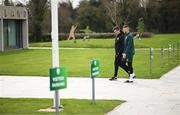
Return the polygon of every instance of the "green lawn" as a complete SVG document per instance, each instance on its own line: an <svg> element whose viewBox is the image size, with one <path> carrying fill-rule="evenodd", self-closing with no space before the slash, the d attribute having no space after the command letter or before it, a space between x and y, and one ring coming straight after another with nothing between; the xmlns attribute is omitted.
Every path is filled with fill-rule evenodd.
<svg viewBox="0 0 180 115"><path fill-rule="evenodd" d="M151 38L144 38L141 40L135 39L135 47L138 48L148 48L152 47L155 48L159 48L163 46L164 47L168 47L169 44L174 44L176 45L178 41L180 44L180 34L157 34L159 35L155 35ZM114 48L114 39L110 38L112 39L92 39L89 41L83 41L82 39L78 39L76 43L73 42L75 41L60 41L59 43L60 47L77 48ZM30 46L33 47L49 47L51 46L51 42L42 42L40 43L31 43Z"/></svg>
<svg viewBox="0 0 180 115"><path fill-rule="evenodd" d="M88 115L103 115L108 112L112 110L117 106L123 103L125 101L115 100L97 100L95 105L90 103L92 102L89 100L68 99L62 99L61 102L64 108L60 113L62 115L81 115L79 114ZM37 114L44 115L53 115L56 113L50 112L51 113L43 112L38 112L39 109L46 109L52 106L52 102L54 102L50 99L25 99L17 98L19 99L4 98L0 98L0 114L7 115L12 115L19 114L26 115L24 114L39 115Z"/></svg>
<svg viewBox="0 0 180 115"><path fill-rule="evenodd" d="M40 76L48 76L48 72L51 65L52 58L51 57L51 50L46 49L48 50L21 50L15 51L1 52L0 55L0 75L15 75ZM111 77L113 74L114 51L113 49L99 49L93 48L95 49L61 49L60 52L60 65L66 67L68 70L68 75L70 76L83 77L89 77L90 73L90 60L94 58L96 58L100 60L100 77ZM147 50L137 50L136 53L134 61L134 68L136 75L137 73L137 78L150 78L149 75L149 51ZM171 62L168 66L167 61L167 51L165 51L165 64L163 68L159 67L161 66L161 62L160 51L153 51L154 58L153 61L153 77L151 78L158 78L170 70L178 65L179 65L179 60L172 58L172 54L171 57ZM127 74L121 70L119 72L119 76L127 77Z"/></svg>

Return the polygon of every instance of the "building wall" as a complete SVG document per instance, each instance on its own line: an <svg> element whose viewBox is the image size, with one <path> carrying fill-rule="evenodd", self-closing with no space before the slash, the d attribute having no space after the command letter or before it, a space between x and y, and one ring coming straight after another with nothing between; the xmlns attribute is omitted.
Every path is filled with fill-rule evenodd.
<svg viewBox="0 0 180 115"><path fill-rule="evenodd" d="M23 29L22 34L22 42L23 42L22 44L23 48L27 48L28 46L28 13L26 9L27 8L22 7L6 6L0 6L0 51L4 51L3 38L3 20L22 20L22 27L23 27L22 31Z"/></svg>
<svg viewBox="0 0 180 115"><path fill-rule="evenodd" d="M1 6L2 10L2 12L0 13L2 13L1 16L2 14L3 19L21 19L24 20L22 19L26 20L28 17L28 13L26 9L27 8L21 7L7 6Z"/></svg>
<svg viewBox="0 0 180 115"><path fill-rule="evenodd" d="M22 35L23 34L22 36L23 38L23 48L28 48L29 44L29 40L28 42L29 38L28 40L28 20L23 21L23 25L22 23L23 29ZM27 39L25 39L26 37Z"/></svg>
<svg viewBox="0 0 180 115"><path fill-rule="evenodd" d="M3 21L4 20L0 19L0 51L4 51L3 44L4 43L3 38Z"/></svg>
<svg viewBox="0 0 180 115"><path fill-rule="evenodd" d="M2 12L3 10L1 6L0 9L0 51L3 51L3 23L2 16L3 16Z"/></svg>

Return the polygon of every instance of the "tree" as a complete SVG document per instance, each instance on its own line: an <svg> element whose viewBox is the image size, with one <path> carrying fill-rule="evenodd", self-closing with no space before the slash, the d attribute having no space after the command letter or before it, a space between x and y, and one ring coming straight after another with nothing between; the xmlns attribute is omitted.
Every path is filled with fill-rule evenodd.
<svg viewBox="0 0 180 115"><path fill-rule="evenodd" d="M47 0L31 0L29 3L29 15L32 26L31 25L32 29L32 36L33 40L39 42L43 41L42 34L42 25L46 11L47 11Z"/></svg>
<svg viewBox="0 0 180 115"><path fill-rule="evenodd" d="M144 32L145 26L144 28L144 23L143 18L140 18L138 22L138 32L142 32L140 33Z"/></svg>
<svg viewBox="0 0 180 115"><path fill-rule="evenodd" d="M160 7L159 9L160 17L159 21L160 19L159 26L159 31L165 33L171 33L180 32L180 19L179 21L180 15L179 17L180 11L180 1L178 0L170 0L172 1L167 0L164 0L160 1Z"/></svg>
<svg viewBox="0 0 180 115"><path fill-rule="evenodd" d="M17 1L15 4L15 6L20 7L25 7L27 6L22 3L23 2Z"/></svg>
<svg viewBox="0 0 180 115"><path fill-rule="evenodd" d="M111 31L112 29L112 25L110 20L109 22L109 17L107 17L105 13L105 9L103 5L103 0L92 0L88 1L81 1L78 9L77 10L77 21L79 25L80 29L85 29L88 25L90 29L96 32L102 32Z"/></svg>
<svg viewBox="0 0 180 115"><path fill-rule="evenodd" d="M145 15L144 20L146 27L146 29L149 31L151 31L159 33L175 33L180 32L180 19L179 21L180 15L180 1L178 0L149 0L149 2L147 2L146 13L146 17Z"/></svg>
<svg viewBox="0 0 180 115"><path fill-rule="evenodd" d="M80 4L78 9L77 10L77 15L78 13L77 20L79 24L79 27L82 29L86 28L86 26L87 26L91 27L89 28L93 30L95 29L95 24L97 24L96 20L97 21L96 13L97 9L97 8L91 5L90 5L88 1L82 1Z"/></svg>
<svg viewBox="0 0 180 115"><path fill-rule="evenodd" d="M4 5L7 6L13 6L14 5L12 1L13 0L4 0Z"/></svg>
<svg viewBox="0 0 180 115"><path fill-rule="evenodd" d="M73 10L72 4L69 0L69 2L63 2L59 4L60 6L58 10L59 20L59 31L62 32L68 33L72 25L76 25L76 14L75 10Z"/></svg>
<svg viewBox="0 0 180 115"><path fill-rule="evenodd" d="M120 25L118 24L118 20L117 17L118 19L117 8L117 2L115 0L111 0L109 3L109 0L104 0L103 3L103 7L104 5L106 15L108 16L111 21L112 25L115 26Z"/></svg>
<svg viewBox="0 0 180 115"><path fill-rule="evenodd" d="M160 6L160 2L157 0L150 0L147 2L145 16L143 19L144 19L145 26L146 24L146 29L149 31L155 32L159 32L160 20L160 15L159 11L161 10L159 10Z"/></svg>
<svg viewBox="0 0 180 115"><path fill-rule="evenodd" d="M138 20L140 17L144 17L145 9L145 5L144 5L145 3L140 0L111 0L109 3L109 0L102 0L103 4L104 8L105 6L107 16L108 16L114 26L115 25L122 27L125 24L129 24L133 30L135 30L138 24Z"/></svg>

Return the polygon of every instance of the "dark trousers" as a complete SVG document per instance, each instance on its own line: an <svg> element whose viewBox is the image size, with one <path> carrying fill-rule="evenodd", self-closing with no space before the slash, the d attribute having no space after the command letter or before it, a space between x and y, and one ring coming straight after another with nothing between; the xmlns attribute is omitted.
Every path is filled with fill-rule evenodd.
<svg viewBox="0 0 180 115"><path fill-rule="evenodd" d="M126 70L126 73L130 74L134 73L133 72L132 62L127 62L123 59L122 58L122 54L117 55L115 56L114 67L114 77L117 77L119 65L125 72Z"/></svg>

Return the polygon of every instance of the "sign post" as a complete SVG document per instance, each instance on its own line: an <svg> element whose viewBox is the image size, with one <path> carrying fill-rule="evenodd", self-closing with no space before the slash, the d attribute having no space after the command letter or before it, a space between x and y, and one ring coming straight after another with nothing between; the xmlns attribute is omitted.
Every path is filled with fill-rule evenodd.
<svg viewBox="0 0 180 115"><path fill-rule="evenodd" d="M51 0L51 24L52 28L51 26L52 32L51 31L52 47L52 56L53 68L58 68L59 66L59 52L58 37L58 0ZM53 107L57 108L56 109L56 115L60 114L59 113L59 109L60 101L59 94L58 90L55 90Z"/></svg>
<svg viewBox="0 0 180 115"><path fill-rule="evenodd" d="M56 115L59 115L59 93L57 92L59 89L63 89L67 87L67 72L65 68L61 68L55 67L57 68L52 68L49 70L50 80L50 90L53 91L55 90L55 101Z"/></svg>
<svg viewBox="0 0 180 115"><path fill-rule="evenodd" d="M99 60L93 59L91 62L91 71L92 85L92 103L95 104L95 77L98 77L99 75L100 66L99 68L100 63Z"/></svg>

